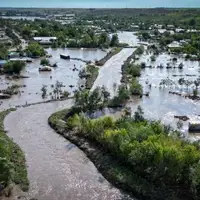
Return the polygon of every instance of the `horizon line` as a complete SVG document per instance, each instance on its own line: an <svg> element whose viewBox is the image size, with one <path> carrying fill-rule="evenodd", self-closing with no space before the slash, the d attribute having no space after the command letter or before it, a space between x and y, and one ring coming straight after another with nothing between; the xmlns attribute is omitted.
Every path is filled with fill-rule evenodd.
<svg viewBox="0 0 200 200"><path fill-rule="evenodd" d="M33 6L27 7L11 7L13 6L8 7L0 6L0 9L11 9L9 8L16 9L14 8L21 9L44 9L42 8L51 9L184 9L182 8L187 9L187 8L190 9L200 9L200 7L190 7L186 6L180 7L31 7Z"/></svg>

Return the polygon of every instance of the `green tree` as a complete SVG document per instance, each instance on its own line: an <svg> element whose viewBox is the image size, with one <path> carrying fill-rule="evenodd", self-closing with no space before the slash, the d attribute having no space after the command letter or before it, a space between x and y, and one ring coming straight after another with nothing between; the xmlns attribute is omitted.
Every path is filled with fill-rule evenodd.
<svg viewBox="0 0 200 200"><path fill-rule="evenodd" d="M130 93L133 95L142 95L143 91L142 86L141 86L136 78L133 78L130 84Z"/></svg>
<svg viewBox="0 0 200 200"><path fill-rule="evenodd" d="M114 34L114 36L113 34L110 42L110 46L112 47L114 47L118 46L119 42L119 39L117 34Z"/></svg>
<svg viewBox="0 0 200 200"><path fill-rule="evenodd" d="M42 97L43 99L46 98L47 94L47 85L43 85L41 89L42 93Z"/></svg>
<svg viewBox="0 0 200 200"><path fill-rule="evenodd" d="M0 59L6 60L8 57L8 48L6 46L2 45L0 45Z"/></svg>
<svg viewBox="0 0 200 200"><path fill-rule="evenodd" d="M32 42L34 43L30 43L27 48L26 51L29 56L34 57L40 57L45 55L45 53L44 49L41 45L36 42Z"/></svg>
<svg viewBox="0 0 200 200"><path fill-rule="evenodd" d="M142 107L140 106L138 106L137 110L134 114L134 119L137 123L138 122L144 121L144 116L143 118L144 113Z"/></svg>
<svg viewBox="0 0 200 200"><path fill-rule="evenodd" d="M13 74L20 74L20 73L25 66L25 63L21 61L12 61L8 62L6 65L5 63L4 69L3 67L5 73L11 74L15 73Z"/></svg>
<svg viewBox="0 0 200 200"><path fill-rule="evenodd" d="M46 65L50 65L50 64L49 60L44 58L44 59L41 60L40 65L45 66Z"/></svg>

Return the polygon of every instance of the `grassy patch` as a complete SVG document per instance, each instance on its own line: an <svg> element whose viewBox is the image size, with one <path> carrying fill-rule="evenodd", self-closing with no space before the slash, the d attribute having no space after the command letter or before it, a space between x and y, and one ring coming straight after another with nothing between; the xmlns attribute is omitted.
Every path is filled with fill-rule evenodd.
<svg viewBox="0 0 200 200"><path fill-rule="evenodd" d="M89 89L89 91L92 87L95 81L98 76L99 72L99 69L93 65L88 65L86 68L86 70L88 74L88 76L86 80L86 89Z"/></svg>
<svg viewBox="0 0 200 200"><path fill-rule="evenodd" d="M24 154L18 145L13 142L6 134L4 130L4 127L3 122L6 116L7 115L12 111L14 111L14 109L10 109L0 113L0 142L1 140L0 148L1 152L0 153L0 158L5 160L7 164L5 166L4 164L2 168L0 168L0 173L3 174L6 170L8 174L8 176L4 178L2 175L1 180L1 184L5 187L9 185L12 182L19 185L23 191L28 190L29 183L27 177L27 173ZM1 159L0 164L2 166L2 161Z"/></svg>

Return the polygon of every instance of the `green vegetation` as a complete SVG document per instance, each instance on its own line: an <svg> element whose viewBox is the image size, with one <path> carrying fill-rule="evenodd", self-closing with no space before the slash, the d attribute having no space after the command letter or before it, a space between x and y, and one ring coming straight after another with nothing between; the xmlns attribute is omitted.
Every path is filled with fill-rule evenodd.
<svg viewBox="0 0 200 200"><path fill-rule="evenodd" d="M50 64L49 60L44 58L44 59L41 60L40 65L45 66L51 65Z"/></svg>
<svg viewBox="0 0 200 200"><path fill-rule="evenodd" d="M94 111L102 108L107 106L109 101L109 97L110 95L103 86L102 88L97 87L93 92L88 91L90 90L77 91L75 94L75 107L79 110L86 112L90 112L90 113L94 112Z"/></svg>
<svg viewBox="0 0 200 200"><path fill-rule="evenodd" d="M90 90L92 87L94 83L94 82L98 76L98 74L99 68L93 65L87 65L86 68L79 72L79 77L81 78L85 78L86 80L86 81L85 85L86 89Z"/></svg>
<svg viewBox="0 0 200 200"><path fill-rule="evenodd" d="M10 183L14 182L15 184L19 184L20 186L23 190L27 190L29 185L27 177L27 174L25 162L25 158L23 153L17 144L16 144L5 134L3 123L4 119L9 112L13 111L11 108L10 110L4 111L0 113L0 183L3 187L3 188L7 187Z"/></svg>
<svg viewBox="0 0 200 200"><path fill-rule="evenodd" d="M0 45L0 59L5 60L7 60L8 56L8 47L7 47L4 45Z"/></svg>
<svg viewBox="0 0 200 200"><path fill-rule="evenodd" d="M28 55L28 56L33 57L40 57L45 55L45 52L43 47L39 44L35 42L31 43L30 43L27 48L26 51Z"/></svg>
<svg viewBox="0 0 200 200"><path fill-rule="evenodd" d="M99 163L105 166L101 168L108 179L120 187L143 199L166 200L173 199L173 200L188 199L198 199L200 190L199 189L199 181L200 173L199 175L200 164L199 166L200 156L199 150L196 145L190 144L178 138L179 133L172 130L168 127L163 126L160 122L154 121L146 121L143 116L143 110L139 107L133 118L129 117L124 117L115 121L110 117L105 117L97 119L89 119L84 113L77 114L73 112L65 110L54 115L48 121L53 124L57 124L57 131L59 127L59 122L61 119L67 122L62 124L63 135L68 135L69 140L70 138L79 137L74 141L77 141L83 138L87 141L93 141L95 145L103 152L98 159L102 162L95 160L95 162L99 167ZM107 159L107 155L112 155L112 159L111 161ZM66 134L66 132L71 132L71 134ZM87 152L91 158L90 153ZM105 159L103 163L102 159Z"/></svg>
<svg viewBox="0 0 200 200"><path fill-rule="evenodd" d="M99 70L98 68L93 65L90 65L86 66L86 72L88 75L87 79L86 80L86 89L91 89L93 85L94 82L98 76Z"/></svg>
<svg viewBox="0 0 200 200"><path fill-rule="evenodd" d="M15 95L18 94L20 86L15 84L14 85L8 86L6 90L3 91L3 94L7 94L13 96L11 95Z"/></svg>
<svg viewBox="0 0 200 200"><path fill-rule="evenodd" d="M117 92L113 98L114 99L111 99L109 103L109 107L120 107L124 105L127 101L129 98L130 100L130 93L128 89L125 85L120 85Z"/></svg>
<svg viewBox="0 0 200 200"><path fill-rule="evenodd" d="M111 39L110 44L111 47L115 47L119 45L119 41L118 36L117 34L114 34Z"/></svg>
<svg viewBox="0 0 200 200"><path fill-rule="evenodd" d="M25 63L21 61L11 61L7 63L6 63L3 69L4 71L4 73L11 74L20 74L20 73L25 66Z"/></svg>
<svg viewBox="0 0 200 200"><path fill-rule="evenodd" d="M141 85L142 84L139 84L138 80L135 78L133 78L130 83L130 93L133 95L142 95L143 91L143 89Z"/></svg>
<svg viewBox="0 0 200 200"><path fill-rule="evenodd" d="M139 77L141 74L141 67L138 65L133 64L129 64L128 66L127 64L127 74L131 75L133 77Z"/></svg>
<svg viewBox="0 0 200 200"><path fill-rule="evenodd" d="M145 48L140 46L134 51L132 55L128 57L128 58L124 63L122 67L122 77L121 82L129 86L129 95L137 95L141 96L143 94L143 90L142 86L139 82L137 78L140 77L141 73L141 66L134 64L135 59L136 55L140 55L143 54Z"/></svg>
<svg viewBox="0 0 200 200"><path fill-rule="evenodd" d="M41 89L42 95L41 95L43 99L46 98L47 94L47 85L43 85Z"/></svg>
<svg viewBox="0 0 200 200"><path fill-rule="evenodd" d="M144 52L144 46L140 46L135 50L134 54L137 55L142 55Z"/></svg>

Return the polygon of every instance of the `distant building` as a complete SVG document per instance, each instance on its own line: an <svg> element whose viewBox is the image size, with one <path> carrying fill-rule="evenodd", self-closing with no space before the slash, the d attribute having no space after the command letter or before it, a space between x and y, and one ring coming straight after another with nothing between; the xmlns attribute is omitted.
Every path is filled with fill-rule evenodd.
<svg viewBox="0 0 200 200"><path fill-rule="evenodd" d="M184 33L186 31L184 29L178 28L174 30L176 31L174 32L180 33Z"/></svg>
<svg viewBox="0 0 200 200"><path fill-rule="evenodd" d="M14 51L10 51L8 54L9 59L12 58L18 58L20 56L19 53L20 52Z"/></svg>
<svg viewBox="0 0 200 200"><path fill-rule="evenodd" d="M164 29L158 29L158 32L161 34L163 34L168 30Z"/></svg>
<svg viewBox="0 0 200 200"><path fill-rule="evenodd" d="M174 25L167 25L167 28L170 29L174 29Z"/></svg>
<svg viewBox="0 0 200 200"><path fill-rule="evenodd" d="M51 43L57 40L57 37L33 37L33 40L40 43L41 44L53 44Z"/></svg>
<svg viewBox="0 0 200 200"><path fill-rule="evenodd" d="M167 48L177 48L181 47L181 44L179 42L175 41L173 42L167 46L169 47Z"/></svg>

